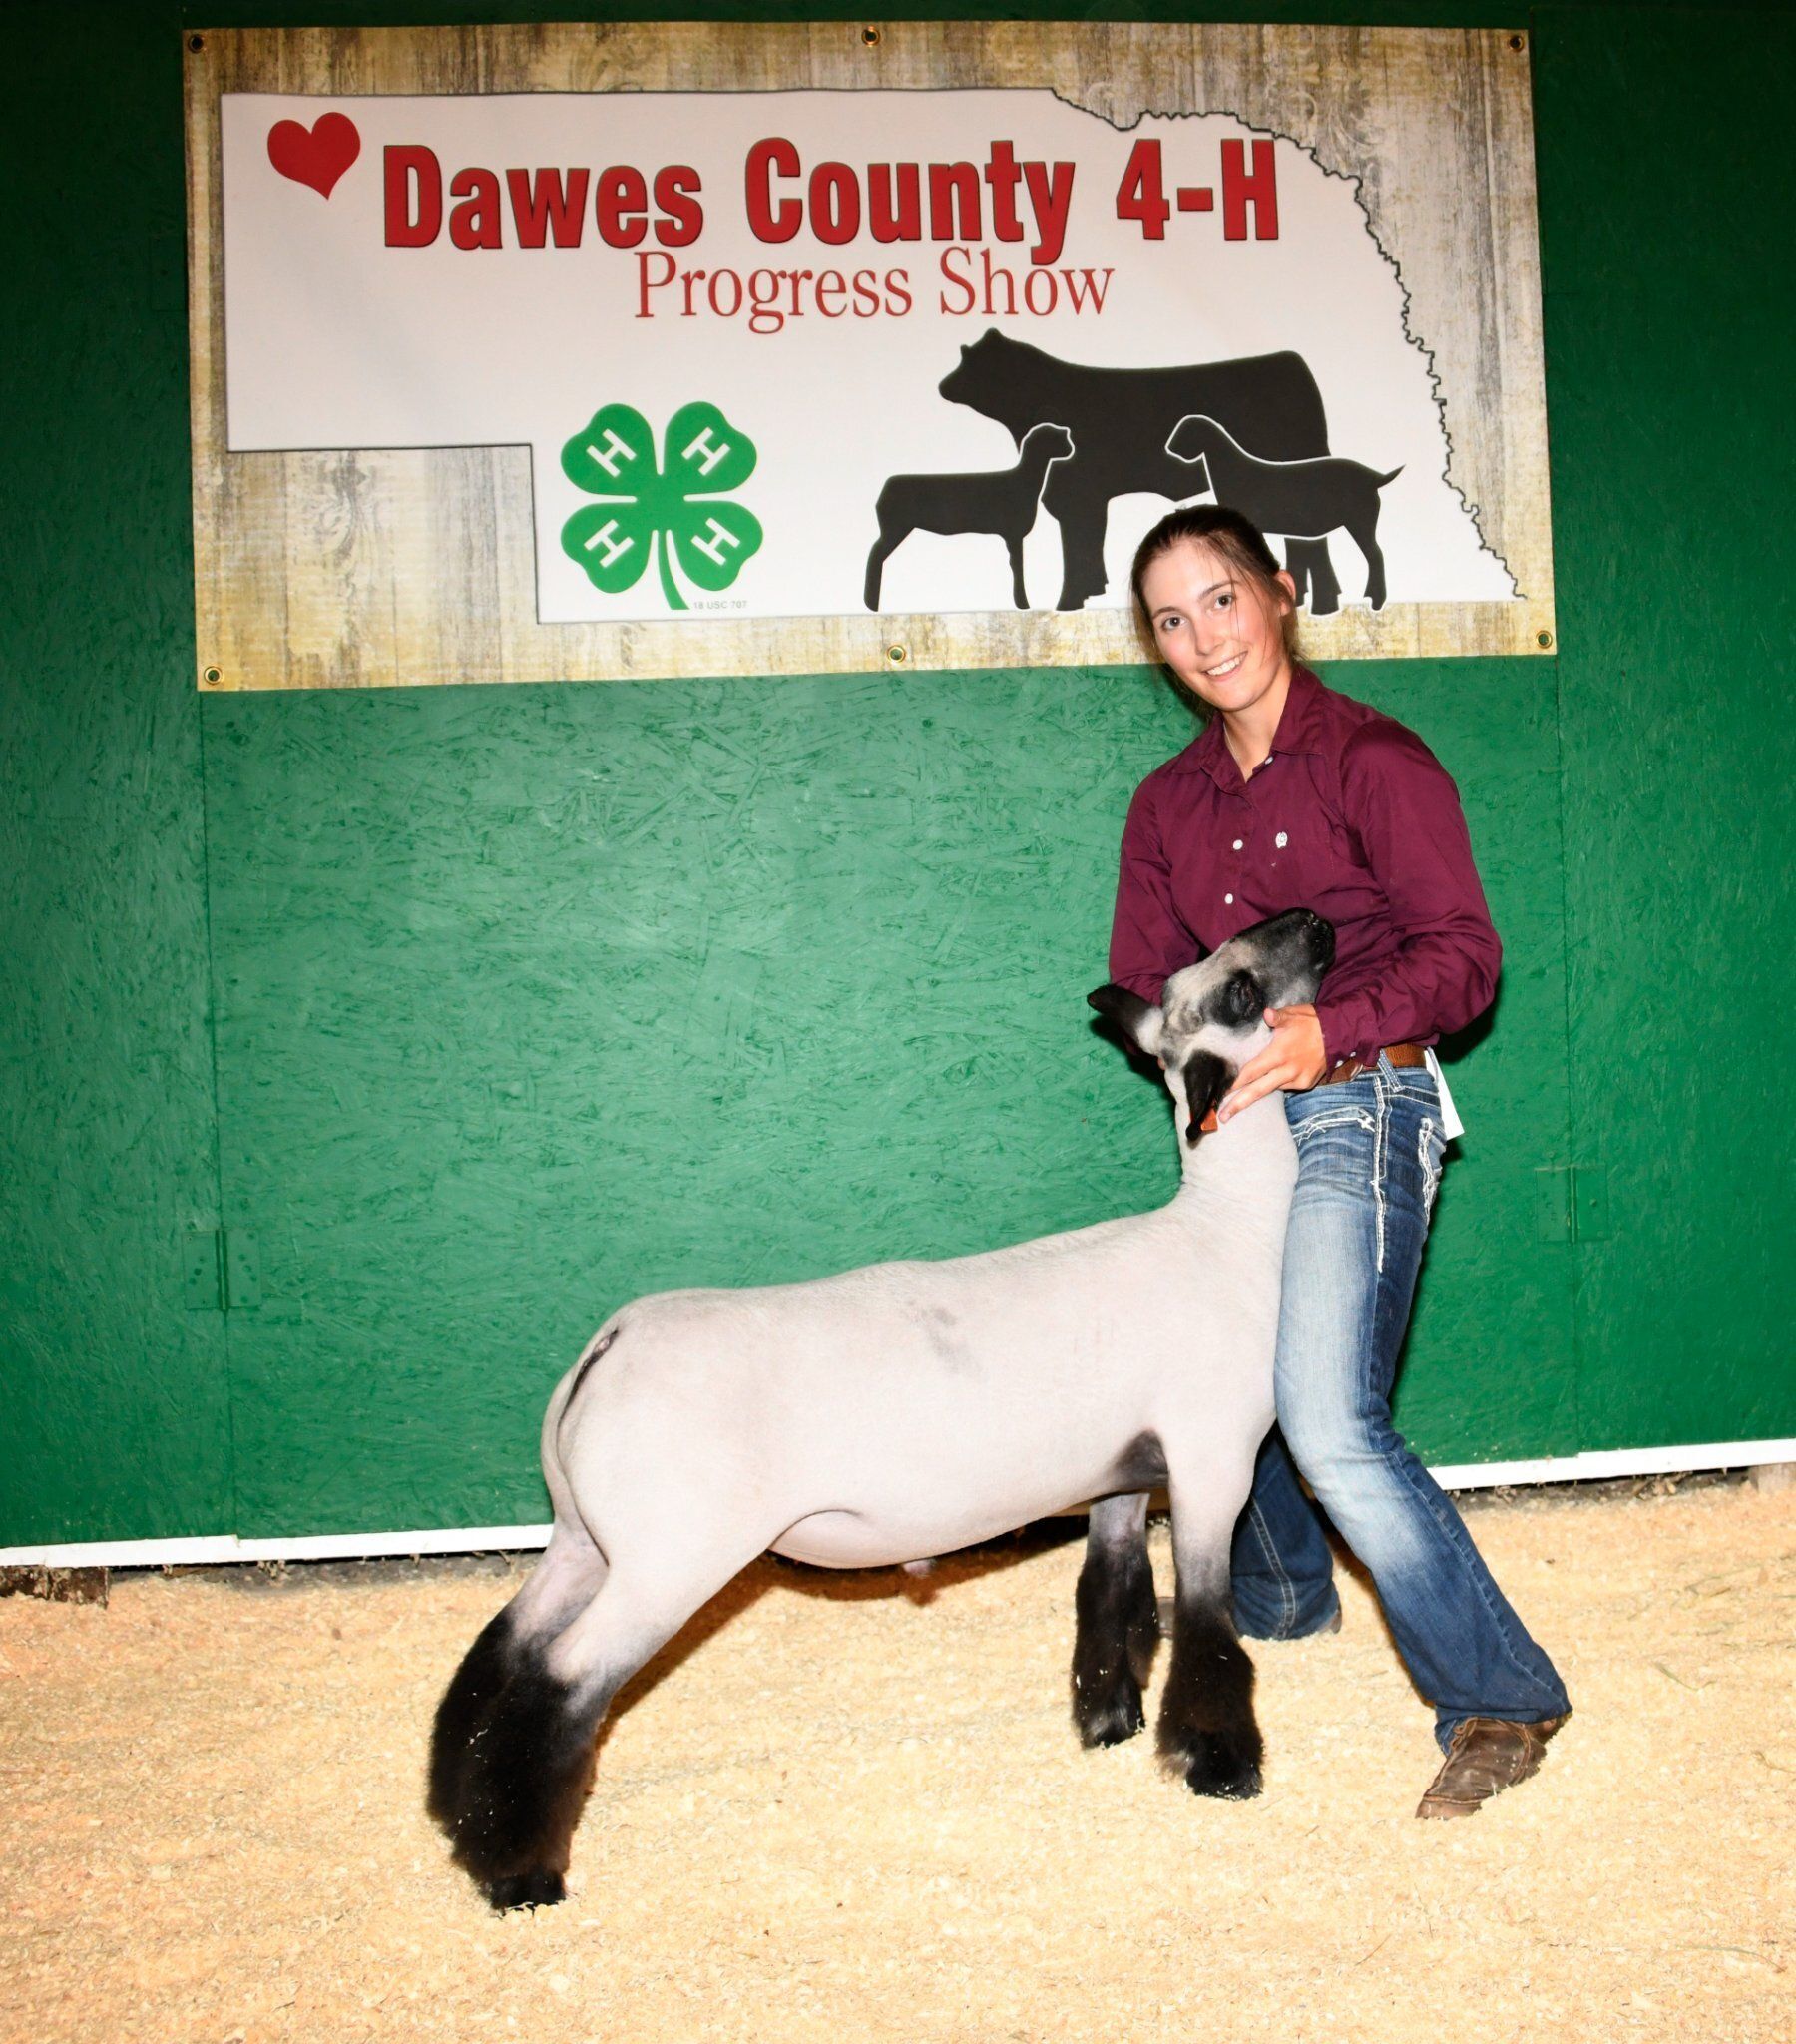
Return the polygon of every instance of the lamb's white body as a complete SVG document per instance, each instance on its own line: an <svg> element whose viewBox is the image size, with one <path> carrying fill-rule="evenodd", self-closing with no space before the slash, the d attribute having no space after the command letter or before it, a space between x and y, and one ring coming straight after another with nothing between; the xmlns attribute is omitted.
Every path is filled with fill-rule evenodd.
<svg viewBox="0 0 1796 2044"><path fill-rule="evenodd" d="M662 1293L627 1306L603 1327L551 1397L541 1443L555 1526L543 1563L471 1648L439 1708L432 1754L430 1805L496 1906L557 1901L596 1729L617 1690L724 1583L766 1549L828 1567L864 1567L930 1558L1094 1499L1074 1661L1074 1718L1087 1745L1111 1743L1141 1729L1140 1687L1159 1631L1144 1541L1145 1491L1163 1481L1170 1494L1178 1588L1173 1660L1158 1728L1161 1752L1199 1793L1256 1793L1260 1746L1251 1708L1251 1671L1227 1616L1229 1544L1273 1410L1272 1381L1284 1230L1298 1164L1280 1099L1266 1098L1199 1142L1195 1125L1266 1033L1262 1007L1310 997L1333 949L1328 924L1296 910L1245 933L1167 983L1164 1010L1114 987L1092 998L1161 1060L1186 1133L1180 1191L1162 1210L956 1261L890 1263L807 1283L752 1290Z"/></svg>
<svg viewBox="0 0 1796 2044"><path fill-rule="evenodd" d="M558 1466L588 1531L608 1558L643 1545L642 1565L661 1575L662 1520L727 1496L734 1544L746 1557L767 1549L825 1567L870 1567L943 1554L1115 1490L1134 1442L1152 1436L1182 1480L1211 1482L1238 1507L1254 1452L1272 1420L1272 1370L1283 1233L1297 1162L1280 1101L1254 1106L1189 1153L1179 1193L1161 1210L955 1261L887 1263L801 1285L653 1295L625 1309L594 1342L604 1348L570 1402L585 1356L552 1399L542 1438L545 1467Z"/></svg>

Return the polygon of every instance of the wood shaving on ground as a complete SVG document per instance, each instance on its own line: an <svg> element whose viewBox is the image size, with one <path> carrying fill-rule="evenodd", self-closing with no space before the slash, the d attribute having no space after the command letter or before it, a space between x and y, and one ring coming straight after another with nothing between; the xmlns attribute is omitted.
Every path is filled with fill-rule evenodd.
<svg viewBox="0 0 1796 2044"><path fill-rule="evenodd" d="M1643 2039L1785 2044L1796 2034L1796 1495L1718 1484L1669 1495L1517 1497L1478 1509L1472 1525L1497 1577L1562 1668L1576 1706L1539 1776L1462 1823L1418 1823L1411 1812L1437 1762L1431 1731L1363 1583L1344 1578L1341 1634L1253 1650L1267 1751L1264 1796L1242 1805L1196 1800L1157 1770L1149 1738L1087 1755L1071 1731L1067 1693L1079 1544L1024 1544L948 1559L929 1576L824 1574L762 1561L734 1583L627 1693L604 1738L563 1907L496 1918L424 1816L421 1782L431 1715L448 1674L532 1557L117 1576L109 1609L8 1600L0 1625L0 2041L304 2044L811 2040L1378 2040L1378 2044ZM1154 1530L1155 1573L1171 1589L1166 1534Z"/></svg>

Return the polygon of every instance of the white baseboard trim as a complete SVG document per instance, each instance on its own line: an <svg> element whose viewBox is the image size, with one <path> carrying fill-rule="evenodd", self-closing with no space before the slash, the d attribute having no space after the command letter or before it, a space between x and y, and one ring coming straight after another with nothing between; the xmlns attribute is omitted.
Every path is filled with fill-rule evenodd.
<svg viewBox="0 0 1796 2044"><path fill-rule="evenodd" d="M30 1545L0 1550L0 1567L113 1568L186 1566L272 1561L330 1560L535 1549L546 1545L552 1528L545 1523L399 1532L371 1532L241 1539L230 1534L154 1539ZM1445 1489L1458 1490L1796 1463L1796 1438L1591 1451L1571 1456L1457 1465L1432 1465L1432 1473Z"/></svg>
<svg viewBox="0 0 1796 2044"><path fill-rule="evenodd" d="M1796 1438L1724 1443L1690 1444L1581 1452L1572 1456L1458 1465L1430 1465L1431 1472L1444 1489L1460 1490L1672 1473L1688 1473L1796 1462Z"/></svg>
<svg viewBox="0 0 1796 2044"><path fill-rule="evenodd" d="M551 1526L539 1524L402 1532L372 1532L242 1539L230 1534L0 1548L0 1566L44 1566L61 1568L190 1566L233 1563L353 1559L542 1548L548 1543Z"/></svg>

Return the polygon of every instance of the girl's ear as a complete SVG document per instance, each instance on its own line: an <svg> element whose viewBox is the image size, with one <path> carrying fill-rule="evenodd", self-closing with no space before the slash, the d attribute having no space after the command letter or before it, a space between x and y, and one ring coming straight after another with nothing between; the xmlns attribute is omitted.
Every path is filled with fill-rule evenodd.
<svg viewBox="0 0 1796 2044"><path fill-rule="evenodd" d="M1146 1056L1157 1056L1162 1036L1163 1010L1127 989L1112 983L1088 993L1088 1003L1124 1033Z"/></svg>
<svg viewBox="0 0 1796 2044"><path fill-rule="evenodd" d="M1294 579L1288 571L1280 570L1276 574L1274 579L1287 598L1287 608L1294 611L1297 604L1297 592Z"/></svg>

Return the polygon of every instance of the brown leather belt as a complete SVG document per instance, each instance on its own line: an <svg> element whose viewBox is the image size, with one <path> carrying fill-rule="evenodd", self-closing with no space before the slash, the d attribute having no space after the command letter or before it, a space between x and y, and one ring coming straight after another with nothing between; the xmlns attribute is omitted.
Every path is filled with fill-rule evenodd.
<svg viewBox="0 0 1796 2044"><path fill-rule="evenodd" d="M1427 1053L1424 1047L1412 1042L1405 1042L1385 1047L1382 1054L1395 1069L1415 1068L1427 1065ZM1322 1086L1348 1081L1376 1068L1379 1059L1375 1056L1370 1061L1349 1057L1326 1072L1315 1084Z"/></svg>
<svg viewBox="0 0 1796 2044"><path fill-rule="evenodd" d="M1428 1061L1425 1047L1407 1042L1386 1047L1382 1054L1395 1069L1424 1067ZM1328 1071L1315 1083L1319 1087L1350 1080L1376 1068L1377 1060L1365 1061L1350 1057ZM1218 1126L1213 1108L1199 1124L1199 1133L1214 1133Z"/></svg>

